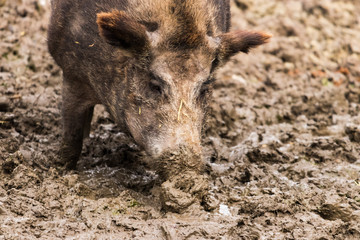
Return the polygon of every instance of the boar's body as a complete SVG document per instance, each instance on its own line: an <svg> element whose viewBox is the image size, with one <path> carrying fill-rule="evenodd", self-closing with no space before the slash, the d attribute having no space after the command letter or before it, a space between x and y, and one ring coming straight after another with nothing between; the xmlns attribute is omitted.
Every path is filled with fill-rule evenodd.
<svg viewBox="0 0 360 240"><path fill-rule="evenodd" d="M117 124L151 155L157 157L171 152L175 149L187 149L183 152L200 155L201 149L200 145L201 131L205 117L207 102L210 95L214 71L230 57L240 51L246 52L251 48L266 42L269 36L261 33L241 31L228 33L230 22L229 0L62 0L52 0L52 13L48 34L48 44L50 53L63 71L63 121L64 129L61 150L62 163L71 168L75 167L81 151L83 137L88 136L94 105L99 104L105 105Z"/></svg>

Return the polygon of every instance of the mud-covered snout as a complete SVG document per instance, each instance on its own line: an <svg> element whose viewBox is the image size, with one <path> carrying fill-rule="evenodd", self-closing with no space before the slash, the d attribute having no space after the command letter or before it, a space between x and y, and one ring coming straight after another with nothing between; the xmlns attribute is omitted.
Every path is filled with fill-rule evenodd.
<svg viewBox="0 0 360 240"><path fill-rule="evenodd" d="M184 144L180 144L171 148L165 149L161 154L157 155L154 159L156 163L156 169L159 174L163 179L167 179L169 176L173 176L177 175L182 172L189 171L199 173L203 172L203 160L201 152L201 148L188 145Z"/></svg>
<svg viewBox="0 0 360 240"><path fill-rule="evenodd" d="M200 119L198 116L194 116L193 119L190 119L190 112L187 117L181 118L168 122L162 126L146 136L146 144L145 149L154 159L160 158L173 157L181 158L181 156L194 158L196 156L200 158L202 149L201 144L201 121L197 121Z"/></svg>
<svg viewBox="0 0 360 240"><path fill-rule="evenodd" d="M156 138L158 137L153 138L149 137L147 146L145 146L145 150L148 154L154 158L160 158L165 155L177 155L182 154L201 155L202 147L199 139L188 139L185 141L178 137L174 137Z"/></svg>
<svg viewBox="0 0 360 240"><path fill-rule="evenodd" d="M203 111L195 106L195 104L185 104L184 99L174 104L171 112L176 113L161 121L163 125L147 136L147 143L145 148L157 163L156 167L161 176L166 177L170 175L176 175L181 172L187 171L202 172L203 164L202 157L201 132L204 115ZM187 102L193 102L189 98Z"/></svg>

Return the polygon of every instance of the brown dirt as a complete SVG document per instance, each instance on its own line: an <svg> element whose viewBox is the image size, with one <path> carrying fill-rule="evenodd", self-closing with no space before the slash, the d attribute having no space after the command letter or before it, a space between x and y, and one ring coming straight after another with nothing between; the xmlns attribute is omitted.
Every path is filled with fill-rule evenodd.
<svg viewBox="0 0 360 240"><path fill-rule="evenodd" d="M204 141L206 161L206 174L203 179L193 179L194 183L189 192L196 194L198 183L209 182L208 193L200 204L190 196L182 196L181 183L186 177L166 182L159 188L156 184L158 177L148 167L148 160L116 127L102 107L97 106L90 138L86 141L77 171L60 174L51 163L56 161L61 133L60 113L61 97L61 72L47 52L46 33L49 7L34 0L0 0L0 239L267 239L360 239L360 44L360 2L355 0L334 1L322 0L273 0L237 0L232 3L233 29L260 29L272 33L274 37L271 42L247 55L238 55L219 73ZM161 197L163 202L189 207L180 213L165 213L160 207Z"/></svg>

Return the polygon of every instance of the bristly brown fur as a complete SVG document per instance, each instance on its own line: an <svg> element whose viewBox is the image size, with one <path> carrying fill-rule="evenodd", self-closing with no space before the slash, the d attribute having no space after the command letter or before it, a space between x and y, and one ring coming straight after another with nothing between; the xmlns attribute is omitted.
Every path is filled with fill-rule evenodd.
<svg viewBox="0 0 360 240"><path fill-rule="evenodd" d="M180 48L196 48L201 44L205 43L207 34L212 34L216 35L221 33L216 24L215 14L218 12L211 1L187 0L154 0L150 1L146 0L135 0L130 2L127 11L140 22L146 22L157 23L158 27L157 31L159 32L163 41L158 44L177 49Z"/></svg>
<svg viewBox="0 0 360 240"><path fill-rule="evenodd" d="M179 0L175 0L172 8L174 9L173 14L179 25L179 29L173 33L173 35L168 40L170 44L176 47L183 46L193 47L194 48L200 45L204 40L206 33L201 27L197 26L196 17L190 10L192 8L188 4L189 1ZM180 28L183 31L179 31Z"/></svg>

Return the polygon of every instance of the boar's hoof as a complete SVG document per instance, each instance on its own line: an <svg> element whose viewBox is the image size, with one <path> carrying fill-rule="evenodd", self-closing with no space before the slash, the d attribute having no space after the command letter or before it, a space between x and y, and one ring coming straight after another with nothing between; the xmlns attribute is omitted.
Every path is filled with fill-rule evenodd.
<svg viewBox="0 0 360 240"><path fill-rule="evenodd" d="M173 177L173 178L166 181L161 185L161 193L160 197L161 199L162 207L165 211L169 211L173 212L180 213L184 212L189 206L196 202L199 202L208 191L208 179L204 176L192 171L188 171L190 172L185 172Z"/></svg>
<svg viewBox="0 0 360 240"><path fill-rule="evenodd" d="M62 144L62 145L59 152L59 160L55 163L68 170L74 170L76 167L76 165L80 155L80 151L73 147L66 144Z"/></svg>

